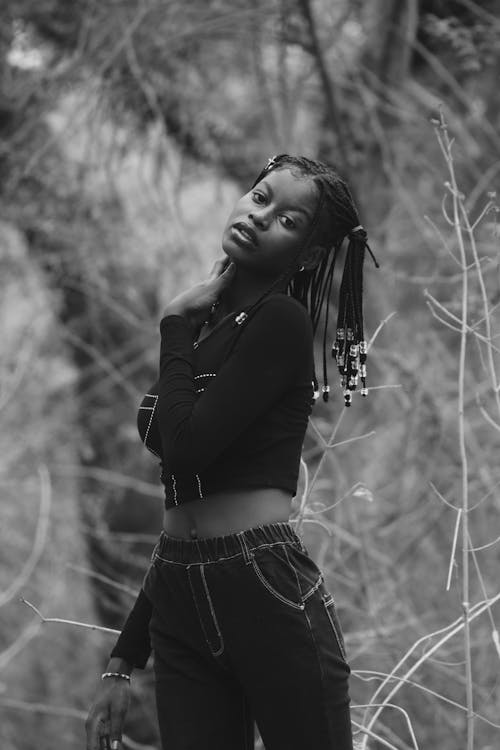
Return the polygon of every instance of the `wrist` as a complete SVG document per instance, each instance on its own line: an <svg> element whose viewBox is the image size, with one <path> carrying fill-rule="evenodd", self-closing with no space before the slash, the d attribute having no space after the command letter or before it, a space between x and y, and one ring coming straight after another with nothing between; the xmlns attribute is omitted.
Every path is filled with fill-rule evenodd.
<svg viewBox="0 0 500 750"><path fill-rule="evenodd" d="M109 660L104 672L107 673L115 673L124 674L129 676L132 674L134 667L131 663L120 657L113 657Z"/></svg>

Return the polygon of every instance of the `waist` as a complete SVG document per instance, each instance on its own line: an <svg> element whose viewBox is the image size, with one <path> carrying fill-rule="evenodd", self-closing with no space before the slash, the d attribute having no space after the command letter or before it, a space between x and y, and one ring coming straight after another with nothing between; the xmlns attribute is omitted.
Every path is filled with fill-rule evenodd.
<svg viewBox="0 0 500 750"><path fill-rule="evenodd" d="M292 494L279 488L254 488L231 491L222 491L208 495L201 499L170 508L165 511L163 526L165 532L174 537L187 539L192 538L215 537L238 532L244 529L270 524L287 522L290 517Z"/></svg>
<svg viewBox="0 0 500 750"><path fill-rule="evenodd" d="M303 549L301 541L289 522L263 525L254 528L250 528L234 533L192 540L172 537L163 530L153 552L152 561L158 559L168 562L182 563L187 565L213 562L241 555L247 560L251 552L259 547L286 543L295 545Z"/></svg>

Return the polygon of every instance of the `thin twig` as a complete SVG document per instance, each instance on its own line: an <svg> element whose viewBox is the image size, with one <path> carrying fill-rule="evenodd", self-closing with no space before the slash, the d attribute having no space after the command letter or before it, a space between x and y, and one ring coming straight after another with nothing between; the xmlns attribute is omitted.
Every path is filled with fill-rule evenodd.
<svg viewBox="0 0 500 750"><path fill-rule="evenodd" d="M433 696L444 702L457 708L464 712L467 712L467 707L428 687L413 680L394 677L394 680L400 680L407 684ZM376 678L387 678L387 673L374 670L352 670L352 675L363 681L368 682ZM495 728L500 729L500 725L492 721L486 717L476 712L475 717ZM365 675L374 675L371 677L362 677Z"/></svg>
<svg viewBox="0 0 500 750"><path fill-rule="evenodd" d="M43 623L54 623L65 624L92 630L109 633L115 635L119 635L121 631L119 630L104 627L98 625L58 618L45 618L38 609L23 597L20 597L20 601L32 609L40 618Z"/></svg>
<svg viewBox="0 0 500 750"><path fill-rule="evenodd" d="M381 330L387 323L396 313L396 311L393 311L383 319L379 324L367 343L367 350L369 351Z"/></svg>
<svg viewBox="0 0 500 750"><path fill-rule="evenodd" d="M458 535L462 513L462 508L459 508L457 512L457 516L455 524L452 547L451 551L450 558L448 573L446 585L446 591L449 591L451 583L451 579L453 567L455 562L455 557L456 547Z"/></svg>
<svg viewBox="0 0 500 750"><path fill-rule="evenodd" d="M371 431L355 437L349 438L339 442L335 443L328 443L327 446L329 448L335 448L357 441L361 440L365 438L370 437L376 434L376 430L371 430Z"/></svg>
<svg viewBox="0 0 500 750"><path fill-rule="evenodd" d="M114 580L106 576L89 569L82 566L67 563L67 567L77 572L85 575L92 579L97 580L110 586L110 587L128 594L135 599L138 591L127 585Z"/></svg>
<svg viewBox="0 0 500 750"><path fill-rule="evenodd" d="M31 551L23 567L18 575L0 596L0 607L6 604L13 599L16 595L26 584L37 566L45 548L48 533L52 494L50 476L46 466L42 464L38 468L38 472L40 483L40 501L38 518L34 541Z"/></svg>
<svg viewBox="0 0 500 750"><path fill-rule="evenodd" d="M399 711L404 715L413 744L414 750L419 750L419 748L410 718L408 713L405 709L400 706L391 703L377 704L370 703L368 704L352 704L350 708L366 708L377 707L381 706L382 708L389 707L393 708Z"/></svg>
<svg viewBox="0 0 500 750"><path fill-rule="evenodd" d="M459 633L464 627L464 618L461 616L447 626L437 631L423 636L414 643L406 653L399 661L388 676L375 691L371 698L371 702L374 702L384 687L394 678L398 680L398 684L391 690L385 700L390 701L409 677L422 666L425 662L429 660L433 653L439 650L446 642ZM413 652L422 644L437 635L445 633L431 648L418 659L412 667L408 669L402 677L397 677L396 673ZM469 609L469 623L473 621L500 600L500 593L487 600L479 602ZM378 709L369 721L367 726L371 729L380 714L381 709ZM467 705L467 713L469 708Z"/></svg>

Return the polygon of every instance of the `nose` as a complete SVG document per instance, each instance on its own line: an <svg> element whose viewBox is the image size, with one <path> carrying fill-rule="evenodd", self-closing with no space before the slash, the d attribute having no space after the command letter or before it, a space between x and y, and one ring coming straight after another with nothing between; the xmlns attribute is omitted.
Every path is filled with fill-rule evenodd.
<svg viewBox="0 0 500 750"><path fill-rule="evenodd" d="M249 220L251 220L258 228L263 229L267 228L269 221L269 215L266 211L266 207L259 209L253 209L248 215Z"/></svg>

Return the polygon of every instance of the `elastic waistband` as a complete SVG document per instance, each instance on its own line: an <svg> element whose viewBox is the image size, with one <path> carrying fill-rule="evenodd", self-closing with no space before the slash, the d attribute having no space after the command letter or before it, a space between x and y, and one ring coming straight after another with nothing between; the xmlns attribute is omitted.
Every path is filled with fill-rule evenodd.
<svg viewBox="0 0 500 750"><path fill-rule="evenodd" d="M152 559L159 557L167 561L185 564L212 562L241 554L247 559L251 550L264 546L277 543L291 543L303 545L290 523L273 523L252 528L228 535L204 538L184 539L169 536L165 531L161 532L158 542L154 550Z"/></svg>

